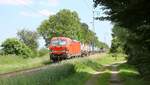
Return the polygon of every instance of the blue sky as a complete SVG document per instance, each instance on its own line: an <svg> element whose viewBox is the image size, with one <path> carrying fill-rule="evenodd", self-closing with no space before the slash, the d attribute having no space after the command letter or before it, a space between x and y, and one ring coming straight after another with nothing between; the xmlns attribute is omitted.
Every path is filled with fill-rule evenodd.
<svg viewBox="0 0 150 85"><path fill-rule="evenodd" d="M7 37L8 38L16 37L16 32L24 28L31 30L36 30L36 28L40 25L43 20L48 19L48 16L52 15L56 13L61 9L69 9L75 11L79 14L81 21L87 23L92 29L92 23L91 25L92 19L92 0L0 0L0 39L0 43L4 41ZM106 21L95 21L95 31L97 35L101 41L105 42L110 45L111 41L111 31L112 25L110 22ZM41 48L44 44L45 43L41 40L39 40L40 42L40 46ZM97 16L97 13L94 15ZM102 15L102 13L99 14Z"/></svg>

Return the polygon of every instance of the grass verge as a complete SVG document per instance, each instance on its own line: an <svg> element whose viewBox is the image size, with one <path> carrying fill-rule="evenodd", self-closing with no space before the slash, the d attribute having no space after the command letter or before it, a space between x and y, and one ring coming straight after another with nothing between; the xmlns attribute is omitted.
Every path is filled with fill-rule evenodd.
<svg viewBox="0 0 150 85"><path fill-rule="evenodd" d="M6 78L1 78L0 81L0 85L55 85L55 83L62 79L63 79L69 75L73 74L74 72L74 66L70 64L66 64L62 65L58 64L60 65L52 65L48 68L46 70L42 70L37 72L28 73L28 74L19 75L14 77Z"/></svg>
<svg viewBox="0 0 150 85"><path fill-rule="evenodd" d="M118 68L120 69L119 74L121 78L124 83L124 85L150 85L150 81L147 81L143 79L139 76L139 74L136 69L132 66L127 64L121 64Z"/></svg>
<svg viewBox="0 0 150 85"><path fill-rule="evenodd" d="M78 59L74 59L70 61L74 64L75 68L76 71L74 75L72 75L57 83L57 85L84 85L85 83L93 74L94 73L98 71L103 70L104 65L112 64L118 62L123 61L125 60L123 56L125 55L120 56L119 55L117 60L116 61L114 57L110 57L112 56L109 54L102 54L100 55L96 55L86 58ZM111 75L110 71L108 71L109 69L102 74L100 74L100 76L97 81L97 85L109 85L109 80ZM67 62L63 62L61 63L65 63Z"/></svg>
<svg viewBox="0 0 150 85"><path fill-rule="evenodd" d="M118 60L116 60L107 54L102 54L100 55L94 55L90 57L78 58L65 61L61 62L60 63L51 65L46 69L40 71L27 74L19 75L14 77L6 78L0 78L0 85L84 85L87 80L91 77L92 74L96 72L103 68L103 65L114 63L125 59L118 57ZM108 74L106 73L107 74L103 74L102 77L108 79ZM99 80L105 82L108 80Z"/></svg>
<svg viewBox="0 0 150 85"><path fill-rule="evenodd" d="M97 81L98 81L96 85L109 85L110 78L111 76L111 72L108 70L103 73L101 74L100 75Z"/></svg>
<svg viewBox="0 0 150 85"><path fill-rule="evenodd" d="M49 58L48 55L41 57L31 58L23 59L22 57L13 55L9 55L5 56L0 56L0 74L14 71L25 69L36 67L44 65L48 63L49 62Z"/></svg>

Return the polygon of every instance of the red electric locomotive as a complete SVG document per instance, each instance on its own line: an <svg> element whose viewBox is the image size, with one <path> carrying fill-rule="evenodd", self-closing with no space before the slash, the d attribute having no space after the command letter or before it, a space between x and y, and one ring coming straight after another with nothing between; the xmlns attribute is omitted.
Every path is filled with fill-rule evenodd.
<svg viewBox="0 0 150 85"><path fill-rule="evenodd" d="M80 42L78 41L76 41L66 37L53 37L51 40L50 47L49 45L50 55L50 59L55 62L61 60L77 56L81 56L81 49Z"/></svg>

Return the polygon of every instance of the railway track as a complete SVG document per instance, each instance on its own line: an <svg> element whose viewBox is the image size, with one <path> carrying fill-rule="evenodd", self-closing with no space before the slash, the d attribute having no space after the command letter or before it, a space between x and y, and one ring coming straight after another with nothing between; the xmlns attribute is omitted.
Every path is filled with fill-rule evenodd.
<svg viewBox="0 0 150 85"><path fill-rule="evenodd" d="M40 71L48 68L51 64L49 65L47 65L35 67L26 69L19 70L11 72L4 73L0 74L0 78L5 78L3 77L7 78L5 77L11 77L23 74L26 74Z"/></svg>
<svg viewBox="0 0 150 85"><path fill-rule="evenodd" d="M50 66L57 64L59 62L55 62L53 63L41 66L31 68L18 70L16 71L4 73L0 74L0 78L6 78L15 76L23 74L29 74L40 71L46 69ZM65 61L64 59L63 61Z"/></svg>
<svg viewBox="0 0 150 85"><path fill-rule="evenodd" d="M23 69L11 72L3 73L0 74L0 78L6 78L15 76L23 74L29 74L40 71L46 69L51 66L55 65L56 64L60 62L58 61L59 62L55 62L45 65L36 67L25 69ZM63 61L64 61L64 60L63 59Z"/></svg>

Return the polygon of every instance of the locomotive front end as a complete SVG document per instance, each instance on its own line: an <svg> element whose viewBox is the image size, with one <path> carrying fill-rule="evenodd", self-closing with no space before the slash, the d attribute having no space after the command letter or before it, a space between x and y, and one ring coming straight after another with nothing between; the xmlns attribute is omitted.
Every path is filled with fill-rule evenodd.
<svg viewBox="0 0 150 85"><path fill-rule="evenodd" d="M67 46L66 48L67 44L67 40L60 37L56 37L58 38L53 38L51 41L49 48L50 52L50 59L55 62L56 61L63 60L61 59L66 59L67 51Z"/></svg>

